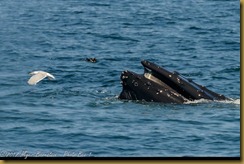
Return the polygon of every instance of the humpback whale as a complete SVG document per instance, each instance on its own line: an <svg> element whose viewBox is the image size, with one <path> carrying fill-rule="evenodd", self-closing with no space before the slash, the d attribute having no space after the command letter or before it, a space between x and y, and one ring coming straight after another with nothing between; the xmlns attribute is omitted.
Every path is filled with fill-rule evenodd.
<svg viewBox="0 0 244 164"><path fill-rule="evenodd" d="M174 103L178 103L180 104L185 102L197 100L201 99L214 100L230 100L230 99L220 94L214 92L208 89L204 86L198 84L194 82L190 79L185 78L176 71L172 72L151 62L145 60L140 62L144 68L144 74L138 74L131 71L123 71L120 76L121 82L123 88L119 96L119 99L136 100L141 100L151 102Z"/></svg>

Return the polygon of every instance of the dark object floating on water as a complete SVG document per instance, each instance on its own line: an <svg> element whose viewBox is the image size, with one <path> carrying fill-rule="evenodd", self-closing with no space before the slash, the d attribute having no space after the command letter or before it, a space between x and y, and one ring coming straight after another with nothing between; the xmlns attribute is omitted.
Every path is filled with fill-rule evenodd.
<svg viewBox="0 0 244 164"><path fill-rule="evenodd" d="M144 74L137 74L130 71L126 71L122 72L121 77L123 89L119 96L119 99L138 100L142 100L150 102L175 103L182 103L201 99L214 100L230 100L230 99L220 94L214 92L210 90L205 87L198 84L189 79L185 78L176 72L171 72L155 64L148 61L142 61L141 63L144 67Z"/></svg>
<svg viewBox="0 0 244 164"><path fill-rule="evenodd" d="M86 61L94 63L98 61L97 60L96 58L86 58Z"/></svg>

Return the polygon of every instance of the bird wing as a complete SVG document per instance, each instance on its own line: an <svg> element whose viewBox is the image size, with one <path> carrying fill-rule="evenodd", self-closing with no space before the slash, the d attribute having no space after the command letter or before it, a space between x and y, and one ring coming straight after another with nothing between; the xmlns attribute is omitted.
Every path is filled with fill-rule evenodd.
<svg viewBox="0 0 244 164"><path fill-rule="evenodd" d="M35 85L40 81L46 77L47 75L42 73L38 73L34 75L28 80L28 84L31 85Z"/></svg>
<svg viewBox="0 0 244 164"><path fill-rule="evenodd" d="M46 73L47 76L49 80L54 80L55 78L52 74L48 73Z"/></svg>

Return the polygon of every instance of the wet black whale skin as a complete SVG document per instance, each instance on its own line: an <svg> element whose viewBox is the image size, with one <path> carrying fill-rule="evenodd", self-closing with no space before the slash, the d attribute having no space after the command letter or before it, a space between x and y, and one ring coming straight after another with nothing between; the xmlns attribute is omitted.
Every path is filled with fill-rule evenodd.
<svg viewBox="0 0 244 164"><path fill-rule="evenodd" d="M119 96L119 99L136 100L142 100L150 102L175 103L183 103L189 101L197 100L201 99L214 100L228 100L230 99L220 94L214 92L210 90L203 86L196 83L191 80L187 79L182 76L177 72L171 72L166 69L146 60L141 62L145 70L144 74L139 74L129 71L123 71L120 78L121 78L123 89ZM150 79L145 77L145 74L150 74L155 80Z"/></svg>

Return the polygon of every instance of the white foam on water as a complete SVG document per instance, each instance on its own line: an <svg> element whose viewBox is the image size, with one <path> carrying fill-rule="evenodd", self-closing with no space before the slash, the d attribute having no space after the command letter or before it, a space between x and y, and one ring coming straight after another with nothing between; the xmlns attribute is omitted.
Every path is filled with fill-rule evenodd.
<svg viewBox="0 0 244 164"><path fill-rule="evenodd" d="M230 104L235 104L240 105L240 99L234 99L230 100L216 101L218 102Z"/></svg>
<svg viewBox="0 0 244 164"><path fill-rule="evenodd" d="M211 100L203 99L198 99L200 100L188 101L183 103L186 104L193 104L206 103L211 102Z"/></svg>
<svg viewBox="0 0 244 164"><path fill-rule="evenodd" d="M235 101L234 99L234 104L236 104L240 105L240 99L236 99Z"/></svg>
<svg viewBox="0 0 244 164"><path fill-rule="evenodd" d="M240 105L240 99L232 99L230 100L226 100L216 101L218 100L214 101L215 102L223 103L230 104L235 104ZM210 100L202 99L198 99L200 100L188 101L183 104L193 104L208 103L213 101Z"/></svg>

